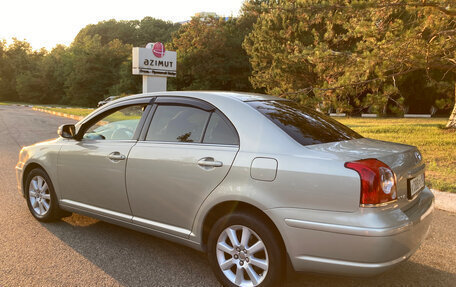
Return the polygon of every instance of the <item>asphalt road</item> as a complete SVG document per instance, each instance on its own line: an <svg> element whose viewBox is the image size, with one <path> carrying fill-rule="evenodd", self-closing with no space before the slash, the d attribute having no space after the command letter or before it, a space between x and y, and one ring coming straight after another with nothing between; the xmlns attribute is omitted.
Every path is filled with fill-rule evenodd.
<svg viewBox="0 0 456 287"><path fill-rule="evenodd" d="M55 223L39 223L29 213L25 201L16 189L15 166L20 148L38 141L56 137L56 129L60 124L72 122L71 120L53 116L22 107L0 106L0 286L219 286L211 271L204 254L182 246L144 234L76 214ZM290 275L285 286L456 286L456 214L436 210L431 232L419 251L408 260L388 272L373 278L354 278L300 273Z"/></svg>

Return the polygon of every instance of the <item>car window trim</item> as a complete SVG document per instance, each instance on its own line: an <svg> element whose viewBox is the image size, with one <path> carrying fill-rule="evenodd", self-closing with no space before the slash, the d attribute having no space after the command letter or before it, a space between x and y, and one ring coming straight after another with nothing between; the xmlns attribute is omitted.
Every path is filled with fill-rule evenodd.
<svg viewBox="0 0 456 287"><path fill-rule="evenodd" d="M144 125L145 119L146 121L147 116L150 112L151 108L152 107L150 103L146 106L146 107L140 120L137 127L136 128L133 138L133 140L138 140Z"/></svg>
<svg viewBox="0 0 456 287"><path fill-rule="evenodd" d="M95 139L93 140L89 139L85 139L83 138L79 141L82 143L90 144L99 143L113 142L124 143L135 143L138 141L134 139L126 140L121 140L103 139Z"/></svg>
<svg viewBox="0 0 456 287"><path fill-rule="evenodd" d="M211 104L205 101L199 99L187 97L179 97L166 96L162 97L158 97L155 101L155 103L159 104L168 105L173 105L180 106L178 105L194 107L203 110L207 112L211 112L215 110L216 108Z"/></svg>
<svg viewBox="0 0 456 287"><path fill-rule="evenodd" d="M203 130L203 131L200 142L203 143L204 141L204 139L206 135L207 128L211 119L213 114L214 114L214 111L212 111L206 121L205 126Z"/></svg>
<svg viewBox="0 0 456 287"><path fill-rule="evenodd" d="M135 132L133 139L137 141L140 139L145 129L145 123L146 125L147 120L152 113L152 110L154 105L153 104L156 98L154 97L150 98L150 99L141 119Z"/></svg>
<svg viewBox="0 0 456 287"><path fill-rule="evenodd" d="M146 141L146 138L149 128L158 106L155 102L154 104L151 105L151 109L149 112L145 121L139 137L138 141Z"/></svg>
<svg viewBox="0 0 456 287"><path fill-rule="evenodd" d="M235 148L239 148L239 145L237 144L225 144L211 143L191 142L181 142L161 141L141 140L136 141L139 143L152 144L162 144L181 145L186 145L205 146L211 146L224 147Z"/></svg>

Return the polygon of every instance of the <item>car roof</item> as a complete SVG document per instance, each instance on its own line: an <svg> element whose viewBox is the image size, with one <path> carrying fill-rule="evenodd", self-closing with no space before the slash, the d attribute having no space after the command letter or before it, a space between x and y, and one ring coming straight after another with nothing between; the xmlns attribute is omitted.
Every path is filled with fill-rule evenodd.
<svg viewBox="0 0 456 287"><path fill-rule="evenodd" d="M165 91L161 92L157 92L140 94L127 97L123 98L124 99L128 98L129 99L146 97L159 96L171 96L194 97L199 98L200 96L209 95L222 97L234 99L245 102L255 101L274 100L285 100L285 99L274 96L256 93L237 92L217 91Z"/></svg>

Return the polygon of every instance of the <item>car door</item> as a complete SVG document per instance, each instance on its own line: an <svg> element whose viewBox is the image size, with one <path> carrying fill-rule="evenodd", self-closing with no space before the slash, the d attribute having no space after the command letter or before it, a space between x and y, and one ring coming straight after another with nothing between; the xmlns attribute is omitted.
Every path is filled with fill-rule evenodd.
<svg viewBox="0 0 456 287"><path fill-rule="evenodd" d="M129 154L127 170L127 189L134 222L146 227L180 236L188 236L195 216L199 207L212 190L223 180L230 168L239 149L239 140L236 130L225 116L211 105L205 102L187 98L158 97L151 112L151 119L147 129L145 128L140 140L132 149Z"/></svg>
<svg viewBox="0 0 456 287"><path fill-rule="evenodd" d="M71 139L64 142L59 153L58 166L59 187L62 191L62 203L77 208L103 214L123 220L131 220L131 210L129 206L125 185L125 172L127 156L136 142L145 119L145 112L150 99L131 101L116 105L82 125L77 134L78 140Z"/></svg>

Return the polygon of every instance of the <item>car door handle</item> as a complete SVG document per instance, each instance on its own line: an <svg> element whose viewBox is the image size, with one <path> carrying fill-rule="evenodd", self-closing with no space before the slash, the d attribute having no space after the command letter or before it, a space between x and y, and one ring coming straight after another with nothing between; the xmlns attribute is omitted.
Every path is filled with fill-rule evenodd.
<svg viewBox="0 0 456 287"><path fill-rule="evenodd" d="M205 157L207 158L203 158L198 161L198 165L204 167L222 167L223 165L224 164L220 161L215 161L214 158L210 157Z"/></svg>
<svg viewBox="0 0 456 287"><path fill-rule="evenodd" d="M126 158L126 156L118 152L113 152L109 154L108 158L113 161L118 161L127 159Z"/></svg>

